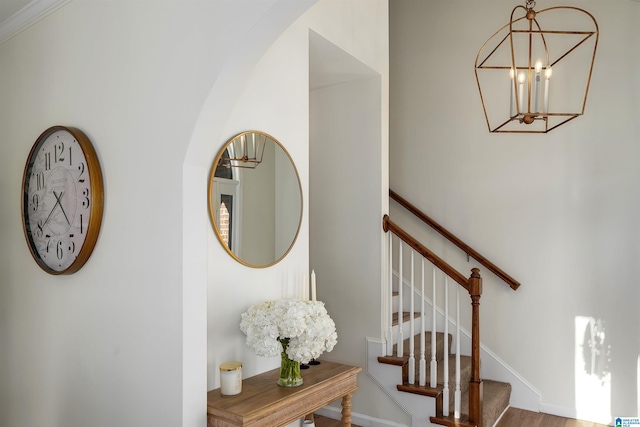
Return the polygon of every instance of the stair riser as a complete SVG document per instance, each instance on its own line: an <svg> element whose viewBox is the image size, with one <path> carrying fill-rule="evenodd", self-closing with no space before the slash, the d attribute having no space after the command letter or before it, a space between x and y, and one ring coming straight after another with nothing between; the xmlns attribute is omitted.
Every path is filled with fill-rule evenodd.
<svg viewBox="0 0 640 427"><path fill-rule="evenodd" d="M426 330L432 330L432 316L431 305L425 301L425 324ZM403 296L403 304L402 308L405 313L411 311L410 298L410 293L407 291ZM420 302L420 294L416 293L414 297L414 313L420 313L422 309ZM395 295L392 299L392 308L394 314L400 311L399 296ZM442 317L440 313L438 313L437 319L438 323L442 321Z"/></svg>
<svg viewBox="0 0 640 427"><path fill-rule="evenodd" d="M410 337L411 331L411 321L402 323L403 338L407 339ZM422 326L420 317L413 319L414 330L414 334L418 334L421 330ZM392 329L394 336L394 344L398 344L397 343L398 332L401 326L395 325Z"/></svg>
<svg viewBox="0 0 640 427"><path fill-rule="evenodd" d="M419 318L414 321L414 355L417 361L420 356L421 347L420 336L420 329ZM411 335L410 322L406 322L403 326L403 337L405 344L403 347L403 355L409 356L409 338ZM439 360L443 359L444 351L444 343L442 337L443 333L438 333L436 346L437 350L436 359ZM425 335L425 358L427 359L427 363L430 363L432 357L431 352L431 335L429 331ZM448 354L452 354L454 349L451 334L449 334ZM394 345L397 344L399 327L394 327L393 331L394 335Z"/></svg>

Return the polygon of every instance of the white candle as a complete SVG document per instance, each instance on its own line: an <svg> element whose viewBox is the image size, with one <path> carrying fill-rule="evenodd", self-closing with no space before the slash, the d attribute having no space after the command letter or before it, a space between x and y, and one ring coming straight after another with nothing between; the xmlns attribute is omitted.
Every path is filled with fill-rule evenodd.
<svg viewBox="0 0 640 427"><path fill-rule="evenodd" d="M256 150L256 137L254 134L253 139L253 141L251 145L253 146L253 158L256 159L258 158L258 152Z"/></svg>
<svg viewBox="0 0 640 427"><path fill-rule="evenodd" d="M514 95L515 97L514 88L514 84L515 73L513 68L511 69L510 70L510 117L514 117L516 115L515 110L515 106Z"/></svg>
<svg viewBox="0 0 640 427"><path fill-rule="evenodd" d="M225 396L230 396L240 394L242 389L242 362L226 362L220 365L220 372L221 394Z"/></svg>
<svg viewBox="0 0 640 427"><path fill-rule="evenodd" d="M311 277L311 289L312 301L316 302L316 275L314 270L312 270Z"/></svg>
<svg viewBox="0 0 640 427"><path fill-rule="evenodd" d="M539 96L540 76L542 67L542 63L539 59L535 65L535 89L534 87L535 95L535 101L534 112L539 112Z"/></svg>
<svg viewBox="0 0 640 427"><path fill-rule="evenodd" d="M519 98L518 103L519 113L523 113L524 109L524 83L525 77L524 73L520 73L518 76L519 88Z"/></svg>
<svg viewBox="0 0 640 427"><path fill-rule="evenodd" d="M545 83L544 104L544 113L548 113L549 99L549 81L552 75L552 68L548 67L545 72L545 78L546 76Z"/></svg>

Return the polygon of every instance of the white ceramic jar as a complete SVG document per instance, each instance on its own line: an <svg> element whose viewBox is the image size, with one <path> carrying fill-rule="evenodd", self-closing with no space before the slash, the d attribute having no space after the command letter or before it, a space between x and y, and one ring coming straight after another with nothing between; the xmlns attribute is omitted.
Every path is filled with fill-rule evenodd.
<svg viewBox="0 0 640 427"><path fill-rule="evenodd" d="M230 396L240 394L242 390L242 363L235 361L222 363L220 366L220 373L221 395Z"/></svg>

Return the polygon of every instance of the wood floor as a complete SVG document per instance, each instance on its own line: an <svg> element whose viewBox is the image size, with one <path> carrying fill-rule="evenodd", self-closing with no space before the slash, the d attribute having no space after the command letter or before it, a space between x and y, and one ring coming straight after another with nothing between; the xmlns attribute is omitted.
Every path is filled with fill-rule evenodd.
<svg viewBox="0 0 640 427"><path fill-rule="evenodd" d="M518 427L522 426L533 427L605 427L605 425L596 423L571 419L564 418L557 416L541 413L537 413L514 408L509 408L498 423L496 427Z"/></svg>
<svg viewBox="0 0 640 427"><path fill-rule="evenodd" d="M497 425L496 427L607 427L604 425L595 423L564 418L552 415L532 412L514 408L509 408ZM314 415L315 427L342 427L340 421L317 415ZM351 427L361 427L354 424Z"/></svg>

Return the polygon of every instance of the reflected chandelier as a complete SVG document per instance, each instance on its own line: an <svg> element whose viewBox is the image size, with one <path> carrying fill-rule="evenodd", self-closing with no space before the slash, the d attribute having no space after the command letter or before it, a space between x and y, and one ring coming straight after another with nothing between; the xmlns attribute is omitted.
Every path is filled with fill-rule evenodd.
<svg viewBox="0 0 640 427"><path fill-rule="evenodd" d="M512 10L510 22L501 28L487 40L478 52L475 63L475 74L489 132L546 133L584 114L598 41L598 25L593 16L584 10L575 7L561 6L535 11L535 0L526 0L525 6L518 5ZM572 29L560 29L572 25Z"/></svg>
<svg viewBox="0 0 640 427"><path fill-rule="evenodd" d="M221 156L217 166L231 168L246 168L255 169L262 161L263 156L267 139L266 135L253 132L245 132L240 134L229 143L227 148Z"/></svg>

